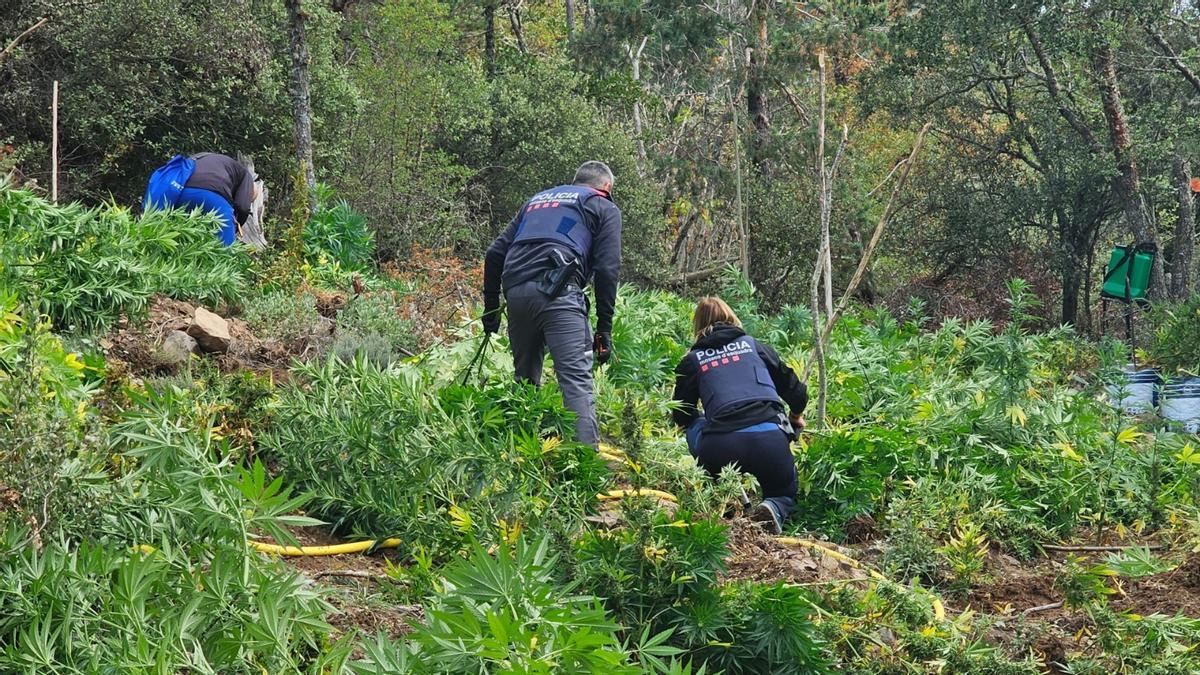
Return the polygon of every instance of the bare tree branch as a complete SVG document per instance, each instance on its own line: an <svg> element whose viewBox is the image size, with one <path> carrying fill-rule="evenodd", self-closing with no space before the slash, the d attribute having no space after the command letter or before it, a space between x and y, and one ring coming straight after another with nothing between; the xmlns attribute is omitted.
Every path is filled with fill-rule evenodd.
<svg viewBox="0 0 1200 675"><path fill-rule="evenodd" d="M706 279L717 275L738 261L736 260L727 260L711 267L678 275L671 280L673 284L682 284Z"/></svg>
<svg viewBox="0 0 1200 675"><path fill-rule="evenodd" d="M927 134L932 125L928 122L921 129L907 158L902 161L903 169L893 188L888 201L854 273L835 309L826 322L813 347L813 355L822 354L823 346L828 340L834 326L849 305L850 300L864 276L885 228L895 210L896 199L906 182ZM806 381L811 373L813 357L806 362L801 382Z"/></svg>
<svg viewBox="0 0 1200 675"><path fill-rule="evenodd" d="M1200 79L1188 66L1172 47L1162 34L1156 28L1149 24L1145 24L1143 27L1151 39L1159 48L1168 59L1176 70L1180 72L1192 85L1198 94L1200 94Z"/></svg>
<svg viewBox="0 0 1200 675"><path fill-rule="evenodd" d="M1093 132L1074 110L1069 107L1064 100L1055 72L1039 38L1029 23L1025 22L1022 27L1034 50L1044 74L1046 87L1060 114L1077 132L1094 152L1103 154L1103 147L1096 138Z"/></svg>
<svg viewBox="0 0 1200 675"><path fill-rule="evenodd" d="M49 17L45 17L24 31L11 41L3 51L0 51L0 66L2 66L12 54L19 45L23 41L31 34L49 21Z"/></svg>

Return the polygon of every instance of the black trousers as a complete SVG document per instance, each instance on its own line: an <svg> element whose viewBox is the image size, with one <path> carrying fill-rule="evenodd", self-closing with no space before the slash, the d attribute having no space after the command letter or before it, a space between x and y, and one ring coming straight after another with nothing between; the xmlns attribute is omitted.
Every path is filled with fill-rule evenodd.
<svg viewBox="0 0 1200 675"><path fill-rule="evenodd" d="M778 509L783 520L787 520L795 509L798 486L798 478L788 436L776 426L765 424L747 429L768 428L760 431L740 430L729 432L711 432L703 428L704 419L700 418L688 431L689 449L702 467L715 479L725 466L733 465L741 471L753 475L758 481L762 489L764 500L772 502Z"/></svg>

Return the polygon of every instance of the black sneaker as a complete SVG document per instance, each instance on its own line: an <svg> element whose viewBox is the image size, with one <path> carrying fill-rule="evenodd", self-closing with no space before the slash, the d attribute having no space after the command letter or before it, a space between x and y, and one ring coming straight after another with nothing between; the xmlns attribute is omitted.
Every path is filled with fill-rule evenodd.
<svg viewBox="0 0 1200 675"><path fill-rule="evenodd" d="M778 535L782 534L782 520L777 508L770 501L762 501L750 514L750 519L755 522L763 523L768 530L774 535Z"/></svg>

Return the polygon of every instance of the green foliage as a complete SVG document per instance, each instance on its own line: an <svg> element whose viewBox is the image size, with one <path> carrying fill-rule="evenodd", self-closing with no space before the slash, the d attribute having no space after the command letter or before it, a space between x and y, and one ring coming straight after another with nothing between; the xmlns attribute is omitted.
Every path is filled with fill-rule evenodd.
<svg viewBox="0 0 1200 675"><path fill-rule="evenodd" d="M1154 361L1166 368L1200 374L1200 342L1195 338L1200 332L1200 293L1186 301L1177 305L1157 305L1150 319L1151 323L1157 326L1154 332L1154 339L1148 351Z"/></svg>
<svg viewBox="0 0 1200 675"><path fill-rule="evenodd" d="M20 167L44 187L49 185L49 130L47 114L51 81L60 81L61 197L134 203L141 197L150 173L174 154L207 151L250 154L273 193L284 198L293 155L292 108L287 83L291 65L284 4L276 0L233 5L216 0L199 0L182 5L163 1L123 0L69 7L55 0L32 0L0 9L6 42L42 17L52 17L5 64L4 85L0 90L0 109L6 121L0 140L16 145ZM306 39L311 61L315 147L320 169L344 148L345 130L360 98L344 64L341 18L324 4L306 6Z"/></svg>
<svg viewBox="0 0 1200 675"><path fill-rule="evenodd" d="M224 248L215 237L217 223L212 215L154 211L135 219L128 209L112 206L87 209L77 203L54 205L25 191L0 186L0 279L22 299L52 319L57 327L87 330L103 329L124 313L136 314L144 310L153 294L162 294L211 304L235 297L241 290L248 264L246 256L238 247Z"/></svg>
<svg viewBox="0 0 1200 675"><path fill-rule="evenodd" d="M316 197L316 205L302 233L306 258L311 261L323 261L327 259L337 263L344 269L350 271L363 270L369 266L374 248L374 238L363 215L353 210L345 200L333 201L333 191L328 186L318 185Z"/></svg>
<svg viewBox="0 0 1200 675"><path fill-rule="evenodd" d="M79 521L60 520L40 535L41 547L29 542L33 535L21 520L7 522L0 551L0 669L9 672L93 672L112 667L123 671L296 672L337 660L337 650L326 646L330 628L323 618L332 608L309 582L296 573L247 550L246 537L266 534L282 542L291 540L284 528L316 522L294 514L306 501L267 475L261 461L243 469L213 431L212 420L195 421L196 402L175 390L132 392L131 406L98 442L110 440L114 466L109 475L83 477L64 469L58 490L78 500L101 487L106 499L78 504L89 511L86 529ZM62 443L64 453L80 447L61 433L45 441Z"/></svg>
<svg viewBox="0 0 1200 675"><path fill-rule="evenodd" d="M987 644L987 622L958 621L952 626L932 624L927 599L905 587L889 583L880 583L870 592L858 594L846 588L831 590L823 604L830 612L820 624L821 633L839 659L841 671L856 675L901 674L924 672L931 662L943 666L947 672L976 673L991 675L1036 675L1043 670L1031 656L1017 659L1008 657L1002 650Z"/></svg>
<svg viewBox="0 0 1200 675"><path fill-rule="evenodd" d="M400 319L399 304L405 301L405 295L394 291L381 291L375 293L353 297L337 317L337 337L332 348L333 353L344 361L352 361L359 352L364 353L367 361L379 365L386 365L398 359L415 347L416 342L410 322Z"/></svg>
<svg viewBox="0 0 1200 675"><path fill-rule="evenodd" d="M65 352L59 339L49 334L49 325L22 318L12 297L0 297L0 531L10 522L32 527L36 536L60 531L81 532L97 525L98 508L108 497L103 469L105 455L96 421L87 409L95 388L82 378L84 366L74 353Z"/></svg>
<svg viewBox="0 0 1200 675"><path fill-rule="evenodd" d="M1109 579L1118 575L1114 570L1103 564L1087 565L1085 558L1073 555L1068 557L1064 569L1055 579L1055 586L1063 595L1065 604L1071 607L1088 607L1102 602L1110 595L1117 593L1116 589L1109 585Z"/></svg>
<svg viewBox="0 0 1200 675"><path fill-rule="evenodd" d="M980 581L985 566L988 549L988 540L979 527L968 520L957 525L954 535L937 551L947 559L952 582L951 588L962 591L970 589Z"/></svg>
<svg viewBox="0 0 1200 675"><path fill-rule="evenodd" d="M21 393L43 404L50 402L67 413L79 415L90 397L92 390L85 377L88 367L78 354L66 350L60 338L52 334L50 323L26 311L14 295L0 293L0 385L4 391L0 396L0 414L11 414L20 410L7 392Z"/></svg>
<svg viewBox="0 0 1200 675"><path fill-rule="evenodd" d="M1074 675L1101 675L1114 672L1122 668L1132 672L1160 675L1182 675L1195 672L1198 662L1196 646L1200 640L1200 620L1182 615L1171 617L1158 614L1149 616L1122 614L1102 607L1090 610L1089 615L1096 624L1103 653L1097 657L1080 659L1069 664L1064 672Z"/></svg>
<svg viewBox="0 0 1200 675"><path fill-rule="evenodd" d="M779 672L823 672L825 662L809 616L813 600L802 590L779 585L749 584L722 586L717 582L727 553L724 526L710 520L692 520L686 512L670 515L634 502L621 511L627 523L615 530L595 530L585 533L577 545L576 574L584 588L604 593L607 606L627 625L647 626L649 630L671 632L670 644L684 650L692 659L712 669L730 673Z"/></svg>
<svg viewBox="0 0 1200 675"><path fill-rule="evenodd" d="M243 308L243 314L247 323L259 337L277 340L292 349L301 349L305 343L313 338L322 319L317 310L315 297L308 293L300 293L287 290L277 290L254 296L247 299Z"/></svg>
<svg viewBox="0 0 1200 675"><path fill-rule="evenodd" d="M724 568L723 559L727 552L724 526L712 521L690 522L686 515L675 520L663 512L635 507L624 509L623 514L629 521L628 525L614 531L595 530L585 533L578 546L576 573L586 588L603 589L608 605L623 622L639 625L661 619L660 614L684 599L716 586L717 576Z"/></svg>
<svg viewBox="0 0 1200 675"><path fill-rule="evenodd" d="M0 669L18 673L126 671L185 670L196 672L258 673L261 669L299 671L321 647L322 635L329 630L322 617L329 607L300 575L247 559L235 548L219 548L199 566L172 551L143 552L101 543L84 543L75 548L53 540L40 551L25 544L23 531L10 527L0 545L0 656Z"/></svg>
<svg viewBox="0 0 1200 675"><path fill-rule="evenodd" d="M406 2L383 3L370 7L361 21L349 24L354 57L351 76L358 89L370 93L346 136L351 151L337 158L338 189L370 220L382 259L401 259L416 242L432 248L458 247L476 254L488 236L477 207L482 195L472 179L477 170L464 163L448 146L482 137L486 132L489 88L477 63L469 59L448 59L443 56L458 51L463 29L455 23L455 7L439 0L413 0Z"/></svg>
<svg viewBox="0 0 1200 675"><path fill-rule="evenodd" d="M558 440L571 434L572 423L555 389L512 385L476 389L453 386L437 390L424 364L403 364L383 372L359 359L348 364L333 358L323 365L298 369L307 384L284 390L274 414L290 423L275 428L262 444L287 479L314 493L313 513L334 523L336 529L371 535L394 535L421 544L438 556L450 553L469 540L495 541L500 520L514 526L536 522L546 532L568 531L582 516L600 486L604 468L590 448Z"/></svg>
<svg viewBox="0 0 1200 675"><path fill-rule="evenodd" d="M900 530L914 518L938 541L951 538L950 527L967 515L990 540L1021 555L1031 555L1035 543L1087 523L1133 522L1154 517L1153 498L1163 488L1164 473L1148 455L1137 452L1142 436L1089 392L1074 389L1060 367L1080 350L1070 332L1028 333L1024 325L1031 305L1022 285L1012 286L1012 322L997 336L986 323L946 320L938 330L922 335L915 323L903 326L881 313L868 326L851 319L840 328L831 349L832 415L842 422L809 442L799 457L802 500L798 511L807 523L837 535L849 520L860 515L903 514ZM924 562L910 571L934 569Z"/></svg>
<svg viewBox="0 0 1200 675"><path fill-rule="evenodd" d="M525 673L577 672L600 673L636 673L641 671L628 665L628 658L617 638L618 626L607 617L599 599L575 593L573 585L563 585L556 577L556 560L546 539L532 545L520 538L511 546L503 546L494 556L476 544L467 559L455 561L443 569L442 592L435 594L426 608L426 623L413 634L410 648L419 667L413 672L445 672L484 673L496 668Z"/></svg>

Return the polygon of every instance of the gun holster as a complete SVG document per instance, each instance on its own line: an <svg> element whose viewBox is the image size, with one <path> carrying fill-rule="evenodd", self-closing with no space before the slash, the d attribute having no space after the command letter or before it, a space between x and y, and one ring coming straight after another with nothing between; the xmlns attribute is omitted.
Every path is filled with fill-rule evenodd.
<svg viewBox="0 0 1200 675"><path fill-rule="evenodd" d="M560 250L555 250L548 256L553 266L543 274L538 283L538 289L546 296L553 299L561 296L567 286L579 277L579 261L574 258L568 259Z"/></svg>

